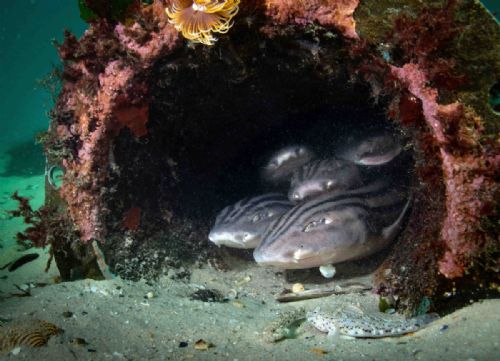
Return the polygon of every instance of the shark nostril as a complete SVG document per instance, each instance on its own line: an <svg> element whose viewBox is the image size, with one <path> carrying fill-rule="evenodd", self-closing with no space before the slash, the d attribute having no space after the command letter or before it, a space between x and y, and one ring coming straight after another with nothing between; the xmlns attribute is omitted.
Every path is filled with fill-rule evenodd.
<svg viewBox="0 0 500 361"><path fill-rule="evenodd" d="M249 234L247 233L240 233L242 232L238 233L235 237L236 240L240 242L245 242L248 238Z"/></svg>

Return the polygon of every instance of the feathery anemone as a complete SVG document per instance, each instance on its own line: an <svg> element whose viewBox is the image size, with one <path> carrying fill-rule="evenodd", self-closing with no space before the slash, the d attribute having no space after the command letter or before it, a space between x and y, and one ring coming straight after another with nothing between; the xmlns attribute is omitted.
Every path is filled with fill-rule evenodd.
<svg viewBox="0 0 500 361"><path fill-rule="evenodd" d="M231 19L237 14L240 0L173 0L170 7L166 7L166 12L171 22L177 30L181 32L184 37L195 42L199 42L208 45L213 45L216 40L212 33L226 33L232 25Z"/></svg>

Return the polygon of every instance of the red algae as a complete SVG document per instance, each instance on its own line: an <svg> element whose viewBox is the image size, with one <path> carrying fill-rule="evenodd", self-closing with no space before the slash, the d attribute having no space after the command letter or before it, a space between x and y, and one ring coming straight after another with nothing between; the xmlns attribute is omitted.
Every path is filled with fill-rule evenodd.
<svg viewBox="0 0 500 361"><path fill-rule="evenodd" d="M134 231L138 229L140 225L141 217L141 208L137 207L132 207L126 211L123 217L122 224L123 229L130 230Z"/></svg>
<svg viewBox="0 0 500 361"><path fill-rule="evenodd" d="M337 29L347 38L354 39L358 39L359 37L355 29L355 22L353 16L355 10L359 3L359 0L316 0L308 1L286 0L266 0L265 3L267 7L267 14L274 20L279 23L284 24L294 23L300 25L310 24L316 22L324 26L333 27Z"/></svg>
<svg viewBox="0 0 500 361"><path fill-rule="evenodd" d="M476 128L469 127L471 115L465 114L462 105L458 102L442 105L437 102L438 94L437 89L427 87L428 79L423 69L418 64L405 64L402 68L391 67L392 73L407 86L409 91L421 101L423 114L435 140L438 145L442 164L443 176L446 188L446 202L447 214L442 229L441 236L447 247L445 254L439 264L439 271L448 278L454 278L463 276L466 267L470 260L486 242L485 237L480 227L481 217L481 208L484 202L493 202L496 184L494 177L495 169L499 169L500 163L500 155L487 154L477 141L480 134L473 134L481 131L477 120L472 121ZM467 128L463 131L469 133L468 139L464 142L457 144L460 138L456 133L463 127ZM450 131L451 126L460 128L454 132ZM490 164L489 168L483 165Z"/></svg>

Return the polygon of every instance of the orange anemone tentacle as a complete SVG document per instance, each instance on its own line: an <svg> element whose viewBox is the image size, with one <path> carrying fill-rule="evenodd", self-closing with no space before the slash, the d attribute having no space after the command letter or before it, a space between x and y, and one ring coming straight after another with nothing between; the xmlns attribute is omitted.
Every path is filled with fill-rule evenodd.
<svg viewBox="0 0 500 361"><path fill-rule="evenodd" d="M170 5L165 10L171 22L178 31L180 31L185 38L195 42L199 42L208 45L213 45L217 39L211 33L227 33L233 24L232 19L238 13L240 0L173 0Z"/></svg>

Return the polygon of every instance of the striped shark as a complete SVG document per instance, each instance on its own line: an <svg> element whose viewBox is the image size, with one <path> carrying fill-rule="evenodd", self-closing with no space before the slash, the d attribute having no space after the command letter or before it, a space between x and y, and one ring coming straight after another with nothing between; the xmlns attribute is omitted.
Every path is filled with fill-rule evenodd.
<svg viewBox="0 0 500 361"><path fill-rule="evenodd" d="M373 166L380 165L388 163L398 156L403 151L403 147L401 143L401 139L396 135L385 132L384 133L373 135L361 141L349 145L339 152L337 154L338 157L343 159L348 160L360 165Z"/></svg>
<svg viewBox="0 0 500 361"><path fill-rule="evenodd" d="M223 245L235 248L255 248L261 242L263 234L271 223L284 213L294 206L284 195L277 193L269 193L255 197L242 199L233 205L225 207L218 215L214 225L209 234L209 240L219 246Z"/></svg>
<svg viewBox="0 0 500 361"><path fill-rule="evenodd" d="M291 181L288 196L291 201L300 202L318 195L325 192L337 192L361 186L362 182L361 175L357 165L351 162L334 158L313 161L306 164L294 172Z"/></svg>
<svg viewBox="0 0 500 361"><path fill-rule="evenodd" d="M262 178L267 182L273 184L278 184L289 181L291 176L294 171L314 158L314 154L308 147L299 145L293 145L281 149L274 153L263 168L261 174Z"/></svg>
<svg viewBox="0 0 500 361"><path fill-rule="evenodd" d="M285 213L269 227L261 243L253 252L254 259L261 265L268 265L286 269L298 269L318 267L366 257L377 252L393 241L400 231L405 213L409 207L411 197L384 181L377 181L363 187L338 194L326 193L297 205Z"/></svg>

